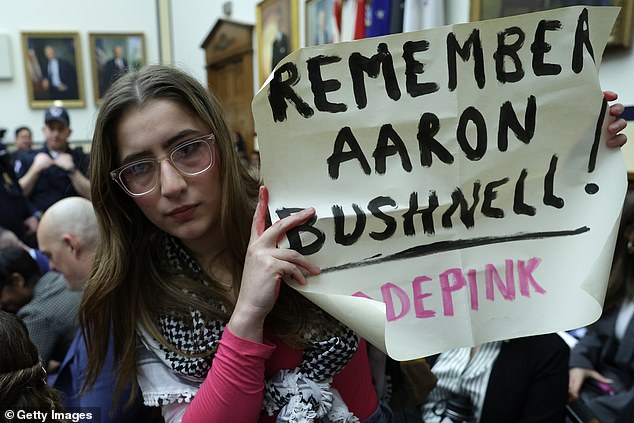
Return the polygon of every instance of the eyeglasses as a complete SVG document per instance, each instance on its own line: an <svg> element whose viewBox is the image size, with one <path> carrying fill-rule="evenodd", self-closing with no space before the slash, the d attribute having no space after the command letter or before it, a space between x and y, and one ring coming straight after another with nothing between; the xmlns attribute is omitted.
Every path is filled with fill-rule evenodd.
<svg viewBox="0 0 634 423"><path fill-rule="evenodd" d="M146 158L134 161L110 172L111 178L125 190L131 196L141 196L150 193L158 186L160 162L166 160L180 173L184 176L193 176L205 172L214 165L214 157L211 146L215 140L215 135L212 133L186 141L173 147L164 158Z"/></svg>

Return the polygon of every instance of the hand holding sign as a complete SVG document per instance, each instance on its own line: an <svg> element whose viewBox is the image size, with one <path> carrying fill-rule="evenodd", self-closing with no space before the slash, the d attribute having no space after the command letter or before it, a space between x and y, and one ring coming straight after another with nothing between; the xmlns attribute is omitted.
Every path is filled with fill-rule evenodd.
<svg viewBox="0 0 634 423"><path fill-rule="evenodd" d="M314 215L314 209L307 209L277 222L267 229L265 228L268 200L268 191L267 187L260 187L259 200L253 219L250 242L247 251L240 291L234 312L230 324L233 333L246 339L261 342L262 324L274 305L278 295L280 283L293 280L301 284L305 284L304 273L315 275L319 274L319 268L312 264L308 258L293 250L277 248L277 244L287 231L309 219Z"/></svg>
<svg viewBox="0 0 634 423"><path fill-rule="evenodd" d="M606 149L605 133L611 134L609 145L619 145L625 140L616 134L623 123L618 119L609 127L606 117L617 113L619 105L609 108L598 83L598 65L618 8L573 7L513 17L299 50L282 61L254 100L253 107L259 134L263 178L271 189L270 214L281 219L309 206L315 206L317 220L305 223L286 233L291 247L313 259L323 272L299 290L365 336L377 336L368 323L377 316L356 315L350 304L375 303L383 307L367 307L368 313L383 313L387 353L398 359L411 359L455 347L582 326L599 317L614 241L614 232L627 181L620 151Z"/></svg>
<svg viewBox="0 0 634 423"><path fill-rule="evenodd" d="M618 117L624 112L624 107L622 103L617 103L610 106L609 112L610 116L607 129L609 133L609 137L606 141L607 146L613 148L622 147L627 141L627 136L619 131L624 130L627 125L627 120ZM604 94L605 101L613 101L619 98L616 93L609 91L605 91Z"/></svg>

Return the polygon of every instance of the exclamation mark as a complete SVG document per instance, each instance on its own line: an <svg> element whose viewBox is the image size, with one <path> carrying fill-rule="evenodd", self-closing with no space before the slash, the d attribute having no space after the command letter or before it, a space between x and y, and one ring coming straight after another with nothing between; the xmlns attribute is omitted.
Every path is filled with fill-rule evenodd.
<svg viewBox="0 0 634 423"><path fill-rule="evenodd" d="M601 111L598 118L595 129L594 139L591 150L589 159L588 168L588 172L591 173L595 170L596 162L603 124L604 119L607 108L607 101L603 99ZM586 193L593 195L599 191L599 186L594 183L587 183L585 187Z"/></svg>

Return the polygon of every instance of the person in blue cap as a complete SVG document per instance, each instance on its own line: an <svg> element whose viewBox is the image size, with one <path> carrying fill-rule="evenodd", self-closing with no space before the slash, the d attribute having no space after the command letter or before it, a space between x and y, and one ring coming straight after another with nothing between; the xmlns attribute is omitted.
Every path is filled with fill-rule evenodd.
<svg viewBox="0 0 634 423"><path fill-rule="evenodd" d="M37 211L41 213L54 203L69 196L81 196L89 199L90 193L90 184L88 178L88 157L80 147L71 150L68 141L71 132L69 115L65 107L51 106L45 110L45 123L43 130L45 137L45 144L41 149L37 149L24 156L22 166L17 176L24 195L28 198Z"/></svg>

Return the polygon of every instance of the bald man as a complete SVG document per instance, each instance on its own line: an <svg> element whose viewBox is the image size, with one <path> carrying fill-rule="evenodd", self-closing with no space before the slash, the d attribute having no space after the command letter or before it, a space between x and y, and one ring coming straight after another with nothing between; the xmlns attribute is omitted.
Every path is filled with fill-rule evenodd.
<svg viewBox="0 0 634 423"><path fill-rule="evenodd" d="M82 291L89 278L99 234L95 213L91 202L83 197L67 197L55 203L43 214L37 231L38 243L43 253L49 257L49 265L64 275L71 290ZM81 331L77 331L74 339L58 372L49 377L49 384L65 393L63 397L64 406L68 408L85 407L94 407L100 409L102 423L111 422L152 422L151 410L143 406L138 395L136 401L130 408L124 409L123 405L128 397L129 391L123 393L119 406L114 413L109 413L113 407L115 379L112 350L108 351L105 364L92 390L80 392L85 379L85 371L87 360L87 349Z"/></svg>
<svg viewBox="0 0 634 423"><path fill-rule="evenodd" d="M77 291L82 290L89 276L94 257L95 249L98 238L98 227L92 203L83 197L69 197L56 202L42 215L37 233L39 249L49 258L49 264L50 268L62 273L67 280L69 289Z"/></svg>

